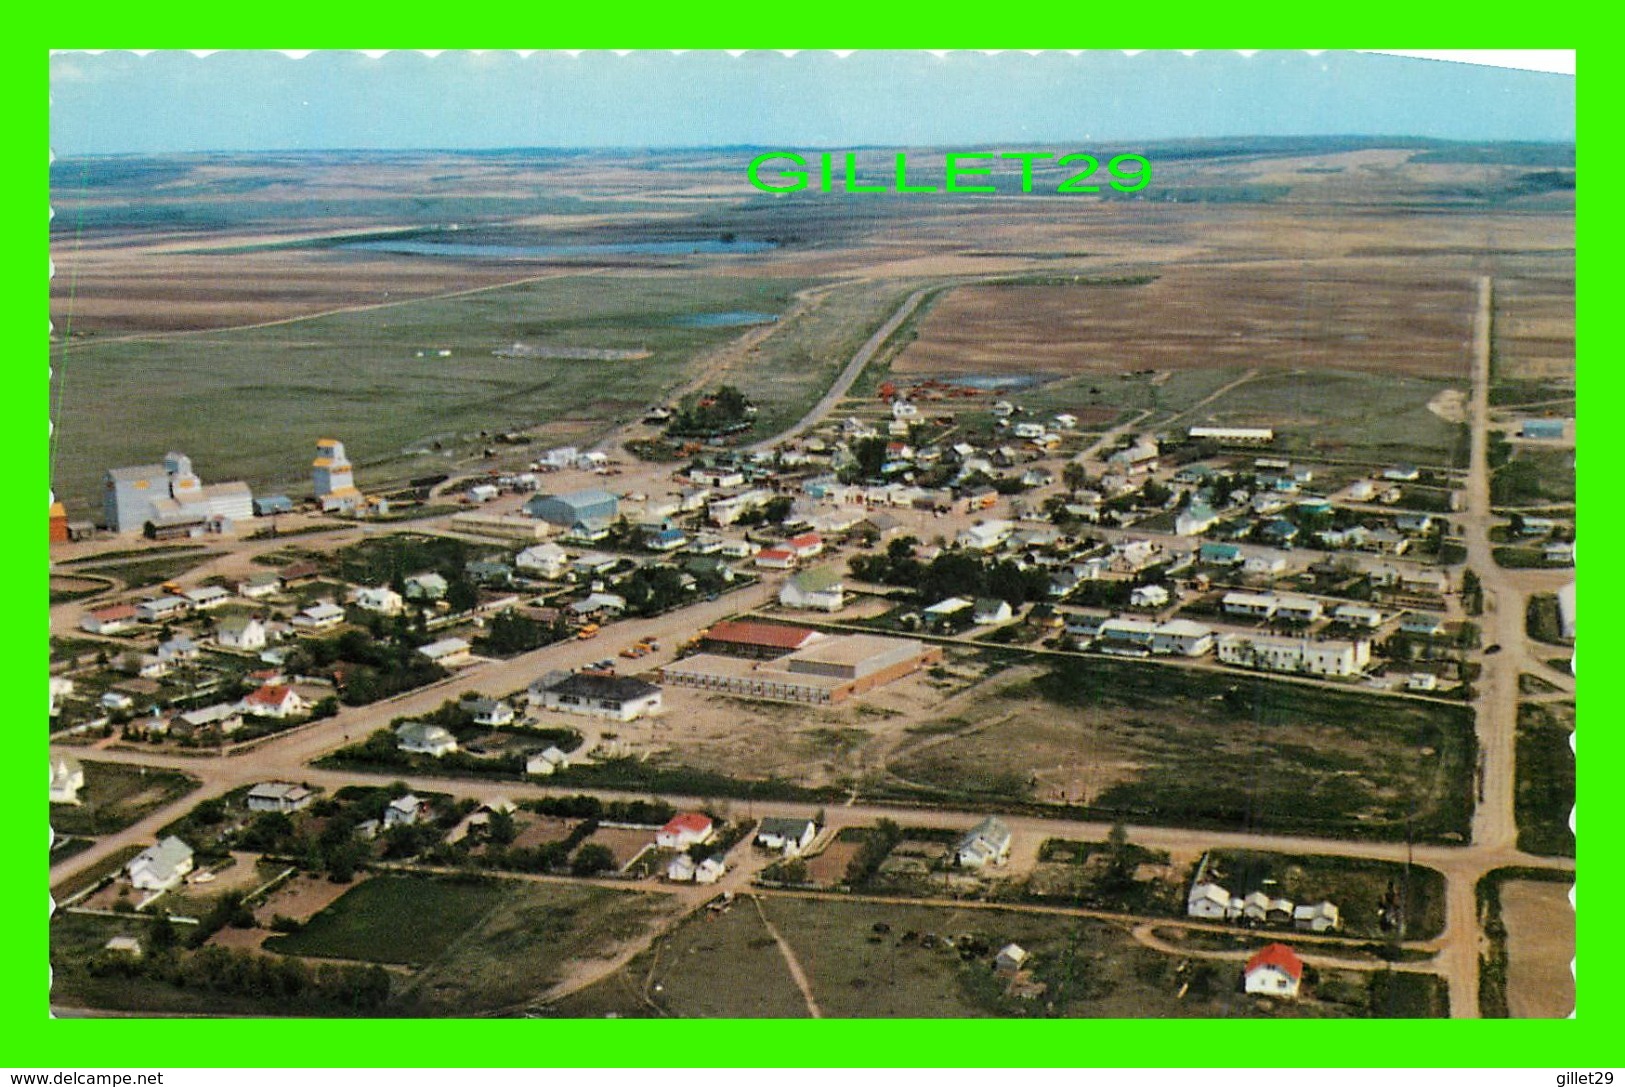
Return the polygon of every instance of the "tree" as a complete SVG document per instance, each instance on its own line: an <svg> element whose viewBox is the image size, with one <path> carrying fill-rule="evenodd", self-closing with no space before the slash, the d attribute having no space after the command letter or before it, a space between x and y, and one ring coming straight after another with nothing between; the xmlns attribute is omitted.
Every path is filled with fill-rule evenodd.
<svg viewBox="0 0 1625 1087"><path fill-rule="evenodd" d="M1074 492L1082 489L1087 486L1089 479L1087 468L1083 464L1076 461L1066 463L1062 470L1062 479L1067 489Z"/></svg>
<svg viewBox="0 0 1625 1087"><path fill-rule="evenodd" d="M589 876L614 869L616 866L614 854L606 846L596 843L587 843L579 848L571 864L571 874L578 876Z"/></svg>
<svg viewBox="0 0 1625 1087"><path fill-rule="evenodd" d="M445 599L453 613L462 613L471 611L478 605L478 593L473 584L463 576L449 582Z"/></svg>
<svg viewBox="0 0 1625 1087"><path fill-rule="evenodd" d="M487 828L491 841L500 845L507 845L514 841L518 834L517 826L512 814L506 811L496 811L491 813Z"/></svg>

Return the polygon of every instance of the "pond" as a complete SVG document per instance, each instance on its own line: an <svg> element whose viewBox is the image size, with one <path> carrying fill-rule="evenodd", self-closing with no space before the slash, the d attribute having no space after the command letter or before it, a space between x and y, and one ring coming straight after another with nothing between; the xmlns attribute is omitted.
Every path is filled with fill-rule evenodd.
<svg viewBox="0 0 1625 1087"><path fill-rule="evenodd" d="M689 314L673 318L672 323L681 327L704 328L747 326L773 323L779 319L775 314L746 311L727 311L723 312Z"/></svg>

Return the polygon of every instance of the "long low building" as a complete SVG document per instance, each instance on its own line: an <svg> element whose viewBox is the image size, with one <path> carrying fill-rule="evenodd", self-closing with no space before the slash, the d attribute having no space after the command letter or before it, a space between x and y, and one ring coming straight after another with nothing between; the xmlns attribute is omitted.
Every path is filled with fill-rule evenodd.
<svg viewBox="0 0 1625 1087"><path fill-rule="evenodd" d="M1272 428L1193 426L1188 429L1188 436L1195 440L1211 440L1223 443L1246 444L1268 444L1274 440L1274 433Z"/></svg>
<svg viewBox="0 0 1625 1087"><path fill-rule="evenodd" d="M1353 676L1370 663L1370 641L1323 640L1266 635L1233 633L1220 636L1217 642L1217 655L1222 662L1266 671L1332 676Z"/></svg>
<svg viewBox="0 0 1625 1087"><path fill-rule="evenodd" d="M1099 623L1093 635L1096 648L1102 651L1142 656L1148 654L1198 657L1210 652L1213 646L1213 631L1204 625L1188 620L1178 619L1163 623L1131 618L1112 618Z"/></svg>
<svg viewBox="0 0 1625 1087"><path fill-rule="evenodd" d="M659 713L662 705L662 688L634 677L586 673L552 673L534 682L528 690L530 704L551 710L605 718L625 722Z"/></svg>
<svg viewBox="0 0 1625 1087"><path fill-rule="evenodd" d="M832 705L887 684L942 660L942 648L913 640L869 635L848 635L823 638L803 649L774 660L758 662L736 657L702 654L673 662L661 669L661 678L668 683L772 700Z"/></svg>

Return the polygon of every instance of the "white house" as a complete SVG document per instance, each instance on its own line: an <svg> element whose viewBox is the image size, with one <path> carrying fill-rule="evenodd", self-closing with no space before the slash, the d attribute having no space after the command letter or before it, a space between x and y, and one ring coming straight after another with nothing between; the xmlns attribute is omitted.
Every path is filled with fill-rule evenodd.
<svg viewBox="0 0 1625 1087"><path fill-rule="evenodd" d="M205 586L186 591L182 594L189 603L193 609L204 610L218 606L229 600L233 594L228 590L219 586Z"/></svg>
<svg viewBox="0 0 1625 1087"><path fill-rule="evenodd" d="M468 662L471 657L472 645L461 638L447 638L419 647L417 652L443 667L454 667Z"/></svg>
<svg viewBox="0 0 1625 1087"><path fill-rule="evenodd" d="M1187 914L1192 917L1223 920L1231 917L1232 897L1225 888L1211 881L1203 881L1193 885L1187 899Z"/></svg>
<svg viewBox="0 0 1625 1087"><path fill-rule="evenodd" d="M79 791L84 787L85 777L82 764L72 756L62 755L53 755L50 760L50 780L49 799L50 803L79 804Z"/></svg>
<svg viewBox="0 0 1625 1087"><path fill-rule="evenodd" d="M1015 530L1015 524L1007 520L992 520L973 525L958 533L955 540L957 545L970 550L989 551L1003 544Z"/></svg>
<svg viewBox="0 0 1625 1087"><path fill-rule="evenodd" d="M1002 599L994 598L981 598L976 601L972 622L981 625L1009 622L1013 616L1013 612L1008 602Z"/></svg>
<svg viewBox="0 0 1625 1087"><path fill-rule="evenodd" d="M1011 833L1003 821L995 816L989 816L963 836L955 846L956 861L961 867L980 868L991 863L996 865L1003 864L1008 857L1011 843Z"/></svg>
<svg viewBox="0 0 1625 1087"><path fill-rule="evenodd" d="M781 852L787 856L797 856L813 843L817 833L817 825L810 819L767 817L761 820L755 838L756 844L773 851Z"/></svg>
<svg viewBox="0 0 1625 1087"><path fill-rule="evenodd" d="M710 818L700 813L686 812L677 814L658 831L656 839L658 847L672 849L686 849L692 845L709 841L714 834L714 824Z"/></svg>
<svg viewBox="0 0 1625 1087"><path fill-rule="evenodd" d="M230 616L221 621L215 629L215 636L217 644L224 648L255 652L265 648L268 638L267 626L257 617Z"/></svg>
<svg viewBox="0 0 1625 1087"><path fill-rule="evenodd" d="M309 805L314 797L313 791L301 785L287 782L265 782L254 786L246 796L246 805L249 811L290 813L301 810Z"/></svg>
<svg viewBox="0 0 1625 1087"><path fill-rule="evenodd" d="M170 836L140 853L125 866L133 887L146 891L165 891L177 885L194 867L193 849L179 838Z"/></svg>
<svg viewBox="0 0 1625 1087"><path fill-rule="evenodd" d="M441 726L418 722L409 722L396 729L399 749L406 752L427 754L437 757L457 750L457 742L450 732Z"/></svg>
<svg viewBox="0 0 1625 1087"><path fill-rule="evenodd" d="M504 726L512 723L515 717L515 711L507 701L485 698L478 698L467 702L466 707L472 715L474 723L487 726Z"/></svg>
<svg viewBox="0 0 1625 1087"><path fill-rule="evenodd" d="M1292 998L1298 995L1303 973L1303 962L1291 948L1275 942L1262 949L1248 960L1244 969L1244 988L1247 993Z"/></svg>
<svg viewBox="0 0 1625 1087"><path fill-rule="evenodd" d="M256 689L243 698L240 704L241 711L252 716L281 719L309 711L310 704L290 686L285 684L267 684Z"/></svg>
<svg viewBox="0 0 1625 1087"><path fill-rule="evenodd" d="M658 714L662 707L662 688L634 677L581 672L577 673L551 673L533 682L528 689L530 705L556 711L598 717L624 722Z"/></svg>
<svg viewBox="0 0 1625 1087"><path fill-rule="evenodd" d="M384 828L389 828L402 825L411 825L417 822L425 806L424 802L413 794L409 793L391 800L384 813Z"/></svg>
<svg viewBox="0 0 1625 1087"><path fill-rule="evenodd" d="M127 604L120 604L89 610L80 618L80 628L90 633L104 635L115 633L133 626L137 621L137 613L134 606Z"/></svg>
<svg viewBox="0 0 1625 1087"><path fill-rule="evenodd" d="M445 596L449 586L445 578L437 572L427 572L407 577L404 584L406 597L411 599L438 600Z"/></svg>
<svg viewBox="0 0 1625 1087"><path fill-rule="evenodd" d="M345 616L345 610L329 601L321 601L308 606L295 615L291 621L295 626L313 630L329 629L343 623Z"/></svg>
<svg viewBox="0 0 1625 1087"><path fill-rule="evenodd" d="M1136 586L1131 592L1130 600L1131 606L1138 608L1153 609L1165 606L1169 603L1170 595L1166 586L1153 584L1149 585Z"/></svg>
<svg viewBox="0 0 1625 1087"><path fill-rule="evenodd" d="M779 604L788 608L834 612L839 611L845 604L844 586L839 569L832 564L801 571L790 577L781 588L779 594Z"/></svg>
<svg viewBox="0 0 1625 1087"><path fill-rule="evenodd" d="M519 570L548 579L555 579L561 577L569 564L569 554L555 543L546 543L527 548L519 553L514 560L515 567Z"/></svg>
<svg viewBox="0 0 1625 1087"><path fill-rule="evenodd" d="M1340 925L1340 914L1337 906L1327 900L1311 905L1301 905L1296 907L1293 914L1294 926L1301 930L1320 932L1337 929Z"/></svg>
<svg viewBox="0 0 1625 1087"><path fill-rule="evenodd" d="M555 746L550 746L545 749L528 757L525 769L527 775L548 776L558 770L567 769L571 763L565 752Z"/></svg>
<svg viewBox="0 0 1625 1087"><path fill-rule="evenodd" d="M398 615L404 608L404 598L388 586L383 587L363 587L356 590L352 598L353 603L363 610L389 616Z"/></svg>

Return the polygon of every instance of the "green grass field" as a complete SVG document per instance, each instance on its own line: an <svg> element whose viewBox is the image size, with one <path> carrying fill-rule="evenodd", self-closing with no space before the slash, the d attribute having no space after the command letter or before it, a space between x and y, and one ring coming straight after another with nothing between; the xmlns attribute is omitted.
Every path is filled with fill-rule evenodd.
<svg viewBox="0 0 1625 1087"><path fill-rule="evenodd" d="M382 875L361 883L312 919L301 932L268 939L266 948L280 953L371 962L422 965L440 956L502 901L509 889L501 881L481 879L459 880L421 876Z"/></svg>
<svg viewBox="0 0 1625 1087"><path fill-rule="evenodd" d="M1379 919L1381 899L1391 893L1402 903L1406 917L1403 938L1409 940L1431 939L1443 932L1445 921L1445 882L1439 871L1419 865L1320 855L1301 856L1253 851L1213 851L1210 869L1234 895L1265 889L1302 905L1327 900L1338 906L1343 924L1340 933L1351 937L1377 939L1402 935L1396 930L1384 930Z"/></svg>
<svg viewBox="0 0 1625 1087"><path fill-rule="evenodd" d="M456 453L478 452L479 433L553 422L569 424L569 440L579 440L635 416L688 376L696 357L742 330L681 325L684 315L731 311L782 312L802 281L684 274L576 274L467 295L304 319L271 326L77 346L53 353L53 364L70 377L59 411L56 491L77 514L93 509L107 467L153 462L170 448L188 452L205 481L244 479L258 487L304 484L315 439L328 435L345 440L361 486L446 464L441 454L407 454L437 440ZM628 362L493 357L492 351L519 342L537 346L649 350L650 357Z"/></svg>
<svg viewBox="0 0 1625 1087"><path fill-rule="evenodd" d="M1575 760L1569 742L1572 731L1572 710L1565 716L1541 704L1523 703L1519 708L1516 748L1516 814L1519 848L1529 853L1574 857L1575 837L1569 828L1569 815L1574 806L1576 791Z"/></svg>

